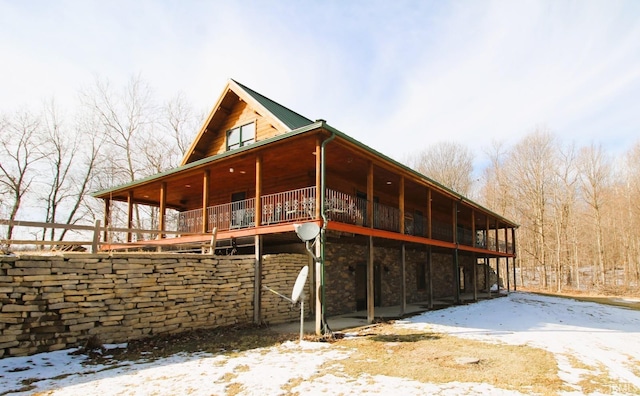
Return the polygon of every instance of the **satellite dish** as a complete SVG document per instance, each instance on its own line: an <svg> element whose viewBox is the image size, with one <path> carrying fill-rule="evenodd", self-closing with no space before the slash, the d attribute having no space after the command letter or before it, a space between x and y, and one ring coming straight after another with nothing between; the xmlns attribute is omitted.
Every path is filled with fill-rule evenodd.
<svg viewBox="0 0 640 396"><path fill-rule="evenodd" d="M291 298L292 302L295 303L298 301L303 293L304 288L307 278L309 269L308 266L304 266L300 271L295 282L292 293Z"/></svg>
<svg viewBox="0 0 640 396"><path fill-rule="evenodd" d="M316 223L312 222L301 224L293 224L294 228L298 236L301 240L305 242L310 241L316 238L320 232L320 227Z"/></svg>

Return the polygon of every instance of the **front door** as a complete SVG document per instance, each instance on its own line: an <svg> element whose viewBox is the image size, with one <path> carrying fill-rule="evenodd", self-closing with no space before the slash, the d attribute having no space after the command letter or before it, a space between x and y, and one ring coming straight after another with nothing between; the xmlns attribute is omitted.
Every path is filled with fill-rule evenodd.
<svg viewBox="0 0 640 396"><path fill-rule="evenodd" d="M361 262L356 265L356 270L355 274L356 280L356 311L367 310L367 266L366 262ZM374 306L380 306L381 296L381 286L380 267L378 264L374 264Z"/></svg>

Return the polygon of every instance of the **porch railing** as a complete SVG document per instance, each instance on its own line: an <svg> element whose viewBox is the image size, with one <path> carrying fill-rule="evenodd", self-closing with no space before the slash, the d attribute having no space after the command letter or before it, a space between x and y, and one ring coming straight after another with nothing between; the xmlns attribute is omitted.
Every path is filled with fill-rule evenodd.
<svg viewBox="0 0 640 396"><path fill-rule="evenodd" d="M269 225L296 222L315 219L316 209L316 187L306 187L293 190L261 196L261 225ZM245 200L213 206L207 208L207 232L211 232L214 227L219 231L255 227L256 199L250 198ZM368 227L367 199L331 189L325 189L325 212L328 220ZM395 232L400 232L400 212L398 208L373 202L373 228ZM202 208L178 213L178 232L195 233L202 232ZM405 214L405 233L420 236L427 236L427 218L417 213ZM452 242L454 234L451 224L432 219L431 226L432 239ZM485 233L476 236L476 246L496 250L496 240ZM458 243L472 245L472 231L459 227L457 231ZM498 245L502 252L509 248L502 240Z"/></svg>
<svg viewBox="0 0 640 396"><path fill-rule="evenodd" d="M361 225L367 226L366 221L366 199L358 198L351 195L330 189L326 189L325 196L325 212L328 219L334 221L350 224Z"/></svg>
<svg viewBox="0 0 640 396"><path fill-rule="evenodd" d="M315 218L316 195L316 191L315 187L307 187L305 188L272 194L262 196L262 225L276 224L286 222L309 220Z"/></svg>

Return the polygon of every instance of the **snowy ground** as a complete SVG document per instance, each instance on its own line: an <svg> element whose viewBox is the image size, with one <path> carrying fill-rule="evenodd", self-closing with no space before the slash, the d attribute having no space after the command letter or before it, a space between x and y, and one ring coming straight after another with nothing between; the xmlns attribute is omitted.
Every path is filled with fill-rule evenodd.
<svg viewBox="0 0 640 396"><path fill-rule="evenodd" d="M354 378L334 370L325 372L319 368L325 363L346 358L350 352L337 344L288 342L278 346L256 349L231 355L195 354L180 354L153 361L120 362L114 365L83 365L83 355L69 355L69 351L60 351L25 357L0 359L0 395L42 393L54 395L90 395L94 394L161 395L215 395L220 394L271 395L293 393L304 395L371 394L399 394L408 395L437 394L441 395L514 394L485 384L467 383L427 384L402 378L364 375ZM426 313L401 322L396 322L396 326L422 329L493 342L530 345L548 350L556 356L562 380L580 394L577 384L585 372L585 366L605 372L620 382L610 390L612 394L627 394L640 386L640 311L525 293L513 293L508 297ZM37 388L27 392L15 392L25 386L25 380ZM576 365L576 359L584 364Z"/></svg>

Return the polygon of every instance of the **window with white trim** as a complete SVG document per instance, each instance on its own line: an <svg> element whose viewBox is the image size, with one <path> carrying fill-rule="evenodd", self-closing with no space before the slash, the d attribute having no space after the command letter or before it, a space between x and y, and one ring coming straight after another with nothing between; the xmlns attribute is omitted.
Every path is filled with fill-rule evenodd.
<svg viewBox="0 0 640 396"><path fill-rule="evenodd" d="M227 132L227 150L232 150L251 144L255 142L255 123L253 122L232 129Z"/></svg>

